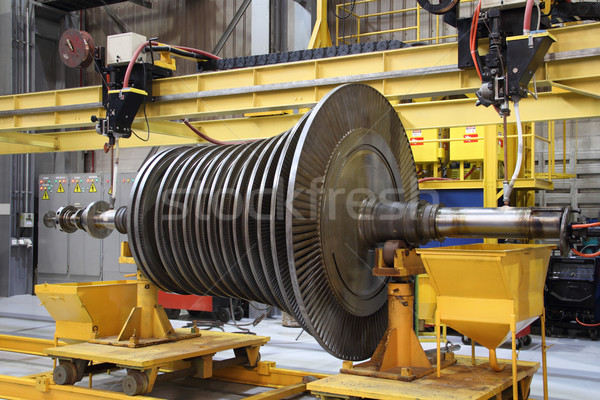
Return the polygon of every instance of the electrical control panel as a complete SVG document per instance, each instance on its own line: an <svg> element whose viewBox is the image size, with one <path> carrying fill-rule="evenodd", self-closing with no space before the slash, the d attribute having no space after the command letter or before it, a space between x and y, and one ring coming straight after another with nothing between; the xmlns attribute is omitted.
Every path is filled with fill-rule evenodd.
<svg viewBox="0 0 600 400"><path fill-rule="evenodd" d="M95 201L101 200L110 203L111 193L111 176L107 173L75 173L67 175L43 175L39 177L38 230L39 241L38 282L56 282L124 279L124 275L136 273L137 269L136 264L119 264L121 243L128 240L126 234L121 234L115 230L106 238L101 240L90 237L87 233L81 230L71 234L67 234L57 229L46 228L43 222L43 216L48 211L56 212L59 207L70 205L82 208ZM120 172L115 184L116 190L115 208L128 205L130 193L138 172ZM27 216L23 214L25 221Z"/></svg>
<svg viewBox="0 0 600 400"><path fill-rule="evenodd" d="M485 146L484 143L485 135L490 134L490 130L486 132L486 126L468 126L464 127L456 127L450 128L450 161L478 161L484 159ZM496 125L496 153L500 160L503 156L503 147L504 145L502 137L503 133L503 125ZM508 127L512 130L514 127L511 125Z"/></svg>
<svg viewBox="0 0 600 400"><path fill-rule="evenodd" d="M69 267L69 275L72 277L86 277L80 279L98 279L101 277L102 255L102 241L91 237L85 231L79 230L69 236L70 244L68 263ZM103 173L77 173L68 175L70 186L69 194L70 198L69 204L78 208L82 208L95 201L102 200L106 200L103 194Z"/></svg>
<svg viewBox="0 0 600 400"><path fill-rule="evenodd" d="M19 227L22 228L33 228L34 226L34 213L20 213L19 216Z"/></svg>
<svg viewBox="0 0 600 400"><path fill-rule="evenodd" d="M55 212L58 208L69 204L69 196L70 188L68 175L39 175L38 227L38 274L66 274L68 270L68 234L61 232L57 229L51 229L45 228L43 221L44 214L49 211ZM37 280L43 281L44 277L40 275Z"/></svg>
<svg viewBox="0 0 600 400"><path fill-rule="evenodd" d="M438 162L439 158L443 157L443 153L441 153L437 150L442 150L438 142L434 142L433 140L437 140L439 136L439 129L420 129L418 130L407 131L414 159L416 163L429 163Z"/></svg>

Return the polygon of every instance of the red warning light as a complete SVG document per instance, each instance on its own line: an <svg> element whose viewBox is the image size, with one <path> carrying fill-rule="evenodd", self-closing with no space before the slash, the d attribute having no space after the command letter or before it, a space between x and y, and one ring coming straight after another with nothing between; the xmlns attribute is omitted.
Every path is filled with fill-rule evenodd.
<svg viewBox="0 0 600 400"><path fill-rule="evenodd" d="M90 181L88 178L87 180L88 184Z"/></svg>

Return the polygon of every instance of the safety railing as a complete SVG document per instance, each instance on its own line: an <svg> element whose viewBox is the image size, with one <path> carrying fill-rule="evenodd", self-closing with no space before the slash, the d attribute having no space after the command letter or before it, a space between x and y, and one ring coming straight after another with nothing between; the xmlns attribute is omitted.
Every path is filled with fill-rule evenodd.
<svg viewBox="0 0 600 400"><path fill-rule="evenodd" d="M424 27L422 21L421 15L423 12L428 15L414 0L414 6L393 10L360 14L358 10L363 9L370 3L380 2L380 0L363 0L359 1L349 1L342 3L336 5L336 45L360 43L366 41L373 36L390 34L414 32L414 38L401 40L406 43L425 42L436 44L446 39L453 39L457 37L457 33L445 34L442 32L444 24L442 15L431 15L432 19L428 19L428 26ZM402 26L397 28L370 30L364 29L369 19L387 17L390 24L395 16L405 16L411 20L410 25ZM345 29L348 20L350 23L350 28L356 30L356 33L346 34ZM423 36L424 32L431 32L430 22L435 23L434 35L430 36L427 35ZM461 7L464 6L463 3L470 3L476 0L462 0Z"/></svg>

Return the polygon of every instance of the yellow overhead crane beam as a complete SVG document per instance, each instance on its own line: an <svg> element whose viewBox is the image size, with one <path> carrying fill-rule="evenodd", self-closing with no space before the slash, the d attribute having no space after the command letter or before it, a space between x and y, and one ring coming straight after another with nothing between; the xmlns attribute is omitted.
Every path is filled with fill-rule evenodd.
<svg viewBox="0 0 600 400"><path fill-rule="evenodd" d="M284 114L265 117L242 117L247 113L284 110L300 110L312 106L334 87L349 82L366 83L376 88L395 104L402 121L407 129L495 124L501 121L493 109L475 108L475 99L471 97L447 100L451 96L473 94L481 84L474 70L463 71L457 68L457 42L306 61L200 74L156 80L152 89L157 100L146 107L151 133L148 143L133 137L121 143L125 147L173 145L203 141L176 120L183 117L209 119L193 123L205 133L220 140L250 139L275 135L292 126L299 118L300 114ZM0 154L101 149L106 140L95 133L89 119L91 115L104 116L100 87L80 88L4 96L0 96ZM550 30L557 39L535 76L538 87L545 91L536 100L530 97L520 102L524 122L583 118L600 116L600 49L596 40L600 35L600 22ZM146 132L144 113L140 109L133 126L142 138Z"/></svg>

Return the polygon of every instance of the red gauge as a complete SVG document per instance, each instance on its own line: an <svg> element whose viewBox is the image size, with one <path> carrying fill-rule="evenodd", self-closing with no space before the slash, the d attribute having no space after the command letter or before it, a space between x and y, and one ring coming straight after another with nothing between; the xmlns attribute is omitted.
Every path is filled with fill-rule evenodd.
<svg viewBox="0 0 600 400"><path fill-rule="evenodd" d="M59 44L59 52L62 62L66 65L73 68L77 67L83 69L89 66L93 60L94 44L92 38L89 33L75 29L67 29L61 36Z"/></svg>

